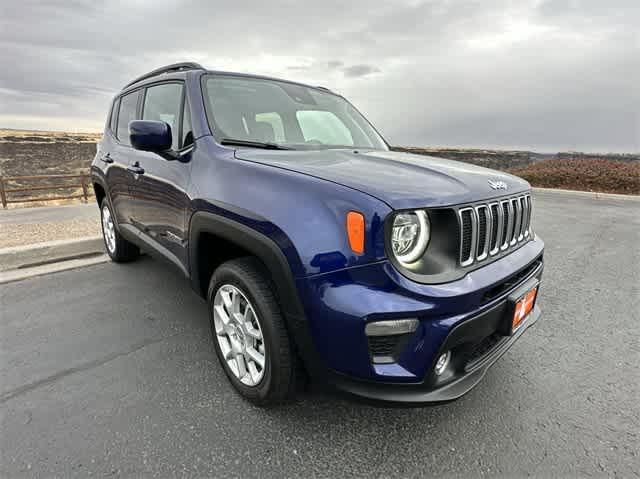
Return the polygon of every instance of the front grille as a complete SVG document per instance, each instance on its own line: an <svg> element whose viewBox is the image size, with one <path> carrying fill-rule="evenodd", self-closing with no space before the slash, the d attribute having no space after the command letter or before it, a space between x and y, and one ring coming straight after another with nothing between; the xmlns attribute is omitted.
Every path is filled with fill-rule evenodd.
<svg viewBox="0 0 640 479"><path fill-rule="evenodd" d="M467 266L514 247L530 237L531 203L530 195L526 194L490 203L477 205L472 207L463 207L458 210L460 229L460 254L459 261L461 266Z"/></svg>
<svg viewBox="0 0 640 479"><path fill-rule="evenodd" d="M490 254L495 254L498 250L500 245L499 244L500 221L498 221L500 215L499 211L499 207L497 203L494 203L490 205L491 214L494 219L492 222L490 246Z"/></svg>
<svg viewBox="0 0 640 479"><path fill-rule="evenodd" d="M476 207L478 224L478 235L476 256L478 259L482 259L487 256L489 243L488 230L491 227L488 214L488 209L485 205Z"/></svg>
<svg viewBox="0 0 640 479"><path fill-rule="evenodd" d="M475 238L473 224L475 223L475 219L473 209L470 208L465 210L460 210L461 225L461 262L464 266L465 263L462 258L472 258L472 249Z"/></svg>
<svg viewBox="0 0 640 479"><path fill-rule="evenodd" d="M512 217L510 204L509 200L501 202L503 219L503 231L502 236L500 242L500 249L503 250L507 248L509 244L509 239L507 239L511 236L512 228Z"/></svg>
<svg viewBox="0 0 640 479"><path fill-rule="evenodd" d="M528 277L542 265L542 259L540 257L528 266L504 280L500 283L496 285L489 290L485 292L483 299L483 304L490 301L498 296L511 289L526 278Z"/></svg>

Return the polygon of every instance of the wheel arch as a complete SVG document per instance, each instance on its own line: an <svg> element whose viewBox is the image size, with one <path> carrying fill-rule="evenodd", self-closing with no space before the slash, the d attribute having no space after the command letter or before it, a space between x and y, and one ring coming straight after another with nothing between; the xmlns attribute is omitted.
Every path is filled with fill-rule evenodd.
<svg viewBox="0 0 640 479"><path fill-rule="evenodd" d="M102 200L106 197L110 204L111 203L109 197L106 182L101 173L95 170L95 167L93 167L90 175L90 179L93 187L96 200L100 207Z"/></svg>
<svg viewBox="0 0 640 479"><path fill-rule="evenodd" d="M304 318L304 310L300 301L292 272L287 259L281 249L274 240L246 225L214 213L203 211L198 211L192 215L189 230L189 257L190 277L192 288L204 298L207 293L207 285L203 285L202 273L207 270L200 265L201 249L207 247L203 239L208 234L221 239L258 258L268 270L285 316L298 319Z"/></svg>

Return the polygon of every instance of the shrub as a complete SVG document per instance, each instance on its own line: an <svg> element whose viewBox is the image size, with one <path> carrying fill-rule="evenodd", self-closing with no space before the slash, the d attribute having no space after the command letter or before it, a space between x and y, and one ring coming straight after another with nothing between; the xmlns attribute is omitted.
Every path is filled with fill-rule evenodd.
<svg viewBox="0 0 640 479"><path fill-rule="evenodd" d="M534 187L541 187L628 194L640 194L640 162L629 162L601 159L562 159L560 160L546 160L521 168L510 169L509 172L526 180Z"/></svg>

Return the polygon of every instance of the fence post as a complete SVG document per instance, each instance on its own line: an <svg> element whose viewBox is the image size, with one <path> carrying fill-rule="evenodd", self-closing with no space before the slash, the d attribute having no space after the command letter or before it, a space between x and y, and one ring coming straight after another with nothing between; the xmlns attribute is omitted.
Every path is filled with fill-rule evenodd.
<svg viewBox="0 0 640 479"><path fill-rule="evenodd" d="M85 203L88 203L88 193L87 188L86 175L82 175L81 178L81 183L83 192L84 200Z"/></svg>
<svg viewBox="0 0 640 479"><path fill-rule="evenodd" d="M7 202L5 190L4 185L4 180L1 176L0 179L0 197L2 204L3 208L7 209Z"/></svg>

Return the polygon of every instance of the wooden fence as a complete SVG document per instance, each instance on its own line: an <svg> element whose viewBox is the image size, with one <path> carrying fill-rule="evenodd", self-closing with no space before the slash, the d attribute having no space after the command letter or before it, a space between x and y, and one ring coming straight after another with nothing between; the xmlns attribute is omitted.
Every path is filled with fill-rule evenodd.
<svg viewBox="0 0 640 479"><path fill-rule="evenodd" d="M7 208L8 204L13 203L34 202L38 201L43 202L57 200L83 199L84 203L88 201L89 193L89 189L91 185L88 174L81 174L77 175L46 175L28 176L0 177L0 197L3 208ZM66 195L46 196L32 196L28 194L10 198L8 194L19 193L29 193L35 191L57 191L60 190L70 190L74 192ZM81 194L74 193L79 188L83 189ZM16 187L12 187L11 183L21 183ZM36 184L39 182L46 182L49 184Z"/></svg>

